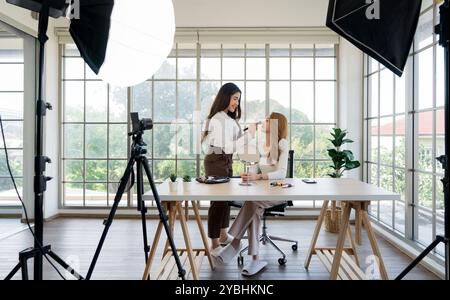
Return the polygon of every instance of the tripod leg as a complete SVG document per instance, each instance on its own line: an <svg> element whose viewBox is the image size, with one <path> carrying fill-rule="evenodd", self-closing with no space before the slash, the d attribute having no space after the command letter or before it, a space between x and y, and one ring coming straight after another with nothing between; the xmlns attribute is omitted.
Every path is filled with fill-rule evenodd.
<svg viewBox="0 0 450 300"><path fill-rule="evenodd" d="M122 178L117 192L115 196L114 203L111 210L107 220L104 223L105 227L98 245L92 261L86 276L86 280L90 280L96 263L101 250L105 239L109 229L111 225L116 212L120 201L125 190L132 171L135 160L132 156L129 161L126 169L124 174Z"/></svg>
<svg viewBox="0 0 450 300"><path fill-rule="evenodd" d="M174 234L174 228L176 217L176 208L175 205L177 204L172 202L168 204L168 211L169 217L168 215L169 221L169 230L172 237ZM168 251L170 245L169 243L169 239L167 236L163 252L163 257L165 256Z"/></svg>
<svg viewBox="0 0 450 300"><path fill-rule="evenodd" d="M158 192L155 184L152 177L148 163L144 156L142 163L145 171L152 190L153 195L160 215L160 220L162 220L164 228L172 250L173 255L175 259L179 273L179 277L185 281L185 270L184 270L178 255L177 249L176 248L172 237L168 227L167 220L167 216L164 211L162 207Z"/></svg>
<svg viewBox="0 0 450 300"><path fill-rule="evenodd" d="M27 258L23 257L21 259L20 257L20 262L19 262L21 270L22 276L22 280L29 280L28 271Z"/></svg>
<svg viewBox="0 0 450 300"><path fill-rule="evenodd" d="M19 270L21 267L21 262L19 262L12 270L5 278L4 280L11 280L14 276Z"/></svg>
<svg viewBox="0 0 450 300"><path fill-rule="evenodd" d="M147 238L147 234L146 217L147 209L145 205L145 201L143 200L142 196L144 193L143 181L142 166L141 158L138 158L136 162L137 184L137 195L138 209L141 213L141 217L143 234L144 253L145 259L145 263L147 263L148 259L149 247Z"/></svg>
<svg viewBox="0 0 450 300"><path fill-rule="evenodd" d="M414 268L415 268L439 243L444 241L438 237L435 241L426 248L417 258L400 273L395 279L396 280L401 280Z"/></svg>
<svg viewBox="0 0 450 300"><path fill-rule="evenodd" d="M50 251L49 250L48 255L52 258L60 265L77 279L79 280L83 280L83 277L79 274L69 265L57 255L54 252Z"/></svg>

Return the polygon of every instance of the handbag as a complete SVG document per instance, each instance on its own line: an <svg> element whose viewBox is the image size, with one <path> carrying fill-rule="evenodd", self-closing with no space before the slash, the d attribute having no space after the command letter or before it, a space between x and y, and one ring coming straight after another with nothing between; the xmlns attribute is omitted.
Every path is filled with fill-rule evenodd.
<svg viewBox="0 0 450 300"><path fill-rule="evenodd" d="M226 183L230 181L230 179L229 177L219 176L203 176L201 177L196 178L196 179L197 182L207 184L215 184Z"/></svg>

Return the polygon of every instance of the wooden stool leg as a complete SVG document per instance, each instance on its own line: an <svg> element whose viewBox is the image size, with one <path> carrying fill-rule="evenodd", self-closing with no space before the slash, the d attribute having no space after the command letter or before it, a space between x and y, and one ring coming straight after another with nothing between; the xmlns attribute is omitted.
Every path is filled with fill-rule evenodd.
<svg viewBox="0 0 450 300"><path fill-rule="evenodd" d="M189 218L189 201L185 201L185 218L188 222Z"/></svg>
<svg viewBox="0 0 450 300"><path fill-rule="evenodd" d="M309 250L305 261L304 266L307 269L309 267L311 260L312 256L315 252L315 248L324 218L325 216L326 210L328 206L329 201L325 200L323 203L318 220L316 224L315 230L313 234Z"/></svg>
<svg viewBox="0 0 450 300"><path fill-rule="evenodd" d="M150 253L144 272L143 276L143 280L145 280L149 279L149 275L154 256L155 256L156 251L160 238L163 226L162 222L160 221L157 228L153 242L151 248Z"/></svg>
<svg viewBox="0 0 450 300"><path fill-rule="evenodd" d="M215 267L211 256L210 251L208 240L203 227L198 207L196 201L192 201L192 204L195 216L203 243L205 250L205 254L207 255L211 269L214 270Z"/></svg>
<svg viewBox="0 0 450 300"><path fill-rule="evenodd" d="M366 229L367 234L370 241L373 253L377 259L378 261L380 272L381 278L384 280L389 280L388 275L386 271L382 257L376 240L376 237L371 226L371 225L367 210L363 209L361 213L363 223Z"/></svg>
<svg viewBox="0 0 450 300"><path fill-rule="evenodd" d="M199 278L197 267L195 263L194 254L193 252L191 243L188 229L181 205L177 204L176 206L180 218L180 222L185 242L187 252L189 261L190 263L193 276L193 280L198 280Z"/></svg>
<svg viewBox="0 0 450 300"><path fill-rule="evenodd" d="M330 279L332 280L336 280L338 275L339 268L345 241L345 237L347 233L347 229L349 224L349 220L351 209L351 204L347 203L345 206L342 216L342 221L337 244L331 270Z"/></svg>
<svg viewBox="0 0 450 300"><path fill-rule="evenodd" d="M349 227L348 225L347 234L348 238L350 242L351 247L353 251L353 254L356 265L359 266L359 260L357 254L357 247L353 238L353 237L350 225Z"/></svg>
<svg viewBox="0 0 450 300"><path fill-rule="evenodd" d="M174 202L170 202L169 204L168 202L168 208L169 226L169 230L172 237L173 239L174 237L174 226L176 218L176 205L178 205ZM164 257L168 251L170 244L169 246L169 241L166 237L166 240L164 248L162 257Z"/></svg>

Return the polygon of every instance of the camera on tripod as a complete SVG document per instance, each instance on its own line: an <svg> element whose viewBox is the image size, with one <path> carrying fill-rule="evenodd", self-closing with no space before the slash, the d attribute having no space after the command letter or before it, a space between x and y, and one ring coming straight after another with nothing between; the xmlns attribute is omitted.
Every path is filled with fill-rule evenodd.
<svg viewBox="0 0 450 300"><path fill-rule="evenodd" d="M141 121L137 112L131 112L130 115L132 126L132 132L128 134L130 135L141 134L146 130L151 130L153 127L153 123L152 119L148 118L143 118Z"/></svg>

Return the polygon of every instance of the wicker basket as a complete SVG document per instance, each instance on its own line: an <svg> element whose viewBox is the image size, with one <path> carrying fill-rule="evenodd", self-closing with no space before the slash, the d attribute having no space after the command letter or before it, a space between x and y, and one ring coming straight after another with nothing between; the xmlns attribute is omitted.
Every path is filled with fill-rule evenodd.
<svg viewBox="0 0 450 300"><path fill-rule="evenodd" d="M341 220L342 216L342 211L341 207L336 206L335 202L333 202L331 207L327 208L324 219L325 229L327 231L333 233L338 233L340 229Z"/></svg>

